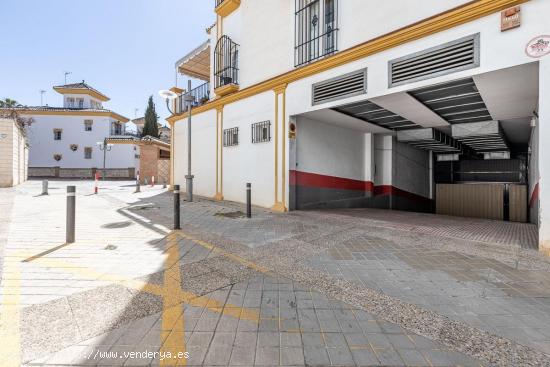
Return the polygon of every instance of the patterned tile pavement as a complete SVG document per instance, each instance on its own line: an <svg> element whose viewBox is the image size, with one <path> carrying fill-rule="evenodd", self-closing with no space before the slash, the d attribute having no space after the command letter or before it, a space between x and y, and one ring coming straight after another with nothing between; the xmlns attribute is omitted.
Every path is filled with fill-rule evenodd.
<svg viewBox="0 0 550 367"><path fill-rule="evenodd" d="M370 314L289 279L291 274L276 275L239 259L238 254L267 254L274 245L283 244L307 266L325 273L335 282L342 280L385 294L546 353L550 353L550 319L549 262L523 244L532 240L533 227L488 221L466 221L460 218L418 215L414 213L354 211L303 212L279 215L255 207L253 219L243 218L241 205L200 200L194 203L182 203L182 225L207 239L213 236L236 244L235 253L220 253L201 240L180 240L177 247L177 263L181 268L181 280L176 282L189 294L172 305L173 292L156 291L173 271L172 250L164 240L172 223L172 195L159 188L142 187L143 193L135 195L129 182L105 182L98 197L90 196L91 182L79 182L77 207L84 220L77 222L77 244L43 256L50 264L23 263L19 292L23 314L40 315L45 337L65 334L65 343L24 361L32 365L270 365L412 365L424 366L481 365L480 361L410 331L397 324L384 321L384 314ZM39 253L61 242L64 234L57 222L63 222L63 189L67 182L54 182L51 197L34 196L40 189L40 182L30 182L16 189L6 250ZM167 351L177 345L190 354L189 359L175 361L146 356L112 358L115 352ZM13 298L14 269L8 267L2 288L3 300ZM67 334L70 323L63 318L79 316L74 334ZM4 257L9 265L18 264L22 257L11 253ZM112 284L131 288L122 297ZM96 324L85 323L86 312ZM473 239L467 235L474 228L478 232ZM437 229L443 222L448 230ZM57 315L57 321L44 315ZM33 318L23 321L32 326ZM95 353L105 358L90 358ZM259 314L257 321L249 315Z"/></svg>

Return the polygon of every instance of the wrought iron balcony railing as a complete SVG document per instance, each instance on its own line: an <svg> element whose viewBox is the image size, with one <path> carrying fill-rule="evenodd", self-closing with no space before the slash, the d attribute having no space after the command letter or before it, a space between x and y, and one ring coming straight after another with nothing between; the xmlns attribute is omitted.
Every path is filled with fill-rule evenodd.
<svg viewBox="0 0 550 367"><path fill-rule="evenodd" d="M210 84L211 83L207 82L193 89L189 92L184 93L178 96L176 100L176 105L175 110L176 114L185 113L188 109L188 105L184 100L183 96L189 93L194 97L194 101L192 104L193 108L200 106L208 102L210 98Z"/></svg>
<svg viewBox="0 0 550 367"><path fill-rule="evenodd" d="M338 51L338 0L296 0L295 25L295 66L298 67L332 54Z"/></svg>
<svg viewBox="0 0 550 367"><path fill-rule="evenodd" d="M215 89L229 85L238 85L238 44L232 41L230 37L223 35L218 41L214 53L214 69Z"/></svg>
<svg viewBox="0 0 550 367"><path fill-rule="evenodd" d="M223 3L225 1L223 0L215 0L215 7L217 7Z"/></svg>

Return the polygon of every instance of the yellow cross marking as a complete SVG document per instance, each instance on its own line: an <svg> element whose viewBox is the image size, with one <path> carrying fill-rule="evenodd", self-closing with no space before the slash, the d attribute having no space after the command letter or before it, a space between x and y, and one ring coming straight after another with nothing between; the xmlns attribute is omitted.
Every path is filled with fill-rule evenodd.
<svg viewBox="0 0 550 367"><path fill-rule="evenodd" d="M193 306L208 309L215 312L249 321L259 322L260 316L258 311L217 301L206 296L199 296L181 289L181 277L179 253L176 236L186 239L261 273L270 273L269 269L258 265L239 256L230 253L212 244L195 238L181 231L173 231L167 237L167 251L168 255L164 267L164 285L162 286L117 275L102 273L87 267L81 266L55 259L43 257L46 253L34 256L25 251L19 251L5 258L4 273L12 276L5 277L3 287L15 290L10 294L3 294L0 306L0 345L2 349L2 358L0 358L0 367L15 367L21 365L20 335L20 306L21 262L32 262L44 266L60 269L65 272L74 274L84 279L104 280L130 288L156 295L161 296L163 301L161 341L165 341L161 349L172 353L185 352L184 335L184 322L182 304L186 303ZM175 365L169 359L166 359L160 363ZM185 365L186 359L178 360L177 365Z"/></svg>

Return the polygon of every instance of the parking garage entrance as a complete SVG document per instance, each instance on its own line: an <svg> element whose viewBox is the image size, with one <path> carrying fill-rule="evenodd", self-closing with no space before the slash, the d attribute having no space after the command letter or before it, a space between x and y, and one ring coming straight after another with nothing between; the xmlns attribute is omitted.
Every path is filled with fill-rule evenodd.
<svg viewBox="0 0 550 367"><path fill-rule="evenodd" d="M536 222L537 208L532 198L536 191L537 152L538 62L426 86L418 89L361 100L356 102L294 116L291 121L295 126L295 137L290 144L290 209L333 208L376 208L425 212L455 216L518 222Z"/></svg>

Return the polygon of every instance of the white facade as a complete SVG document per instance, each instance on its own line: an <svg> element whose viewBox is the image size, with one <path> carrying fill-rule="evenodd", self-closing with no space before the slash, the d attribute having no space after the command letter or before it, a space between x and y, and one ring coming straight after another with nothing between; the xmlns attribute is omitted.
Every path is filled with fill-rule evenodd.
<svg viewBox="0 0 550 367"><path fill-rule="evenodd" d="M245 183L252 182L253 204L287 210L293 200L292 186L297 175L308 173L307 180L312 186L322 175L325 186L308 195L324 198L328 190L344 184L345 189L336 192L337 200L345 199L345 190L360 190L362 181L372 196L389 195L390 208L410 208L434 200L433 178L434 162L430 153L396 141L395 132L356 118L337 113L334 109L348 104L367 100L412 122L420 128L434 127L449 134L451 125L439 115L412 97L409 92L421 88L466 78L473 79L492 118L501 122L510 143L530 147L529 193L531 221L540 225L540 249L546 252L550 245L550 198L550 189L544 190L544 180L550 181L550 163L544 161L547 145L538 143L550 138L550 106L547 97L550 93L550 55L534 58L526 54L526 45L535 37L550 33L547 16L550 12L550 1L534 0L521 4L521 27L501 32L501 10L518 3L502 1L493 9L477 16L474 11L484 12L490 1L432 0L413 2L404 0L367 2L360 0L338 1L338 53L305 66L295 67L295 1L259 2L243 0L238 8L225 17L218 16L218 23L211 31L212 61L216 41L223 33L238 43L239 92L215 98L192 115L193 169L196 194L241 202L245 201ZM388 82L388 62L393 60L473 35L479 36L479 66L392 87ZM367 69L367 93L319 104L312 104L312 85L325 81L362 69ZM184 186L187 169L187 120L184 115L169 118L173 131L174 183ZM251 144L251 124L267 120L271 122L271 142ZM223 147L221 143L222 130L239 127L239 146ZM406 27L401 39L383 36ZM296 138L287 138L291 122L296 126ZM531 134L530 120L538 113L537 125ZM413 39L401 40L412 34L421 34ZM416 200L413 204L404 202L411 198ZM395 195L398 204L390 204Z"/></svg>
<svg viewBox="0 0 550 367"><path fill-rule="evenodd" d="M29 163L30 167L52 167L57 166L63 168L103 168L103 152L97 144L112 135L122 135L124 131L124 123L120 124L122 131L118 134L114 134L113 125L118 121L111 117L102 116L42 115L31 115L35 121L28 130L30 148ZM132 145L115 145L107 153L106 168L124 168L135 167L135 155L140 153L133 150ZM55 140L53 133L61 129L61 140ZM92 149L91 157L87 159L85 151L87 147ZM92 122L90 131L86 131L86 122ZM57 161L54 156L58 154L62 155L61 160ZM72 150L76 144L76 150Z"/></svg>
<svg viewBox="0 0 550 367"><path fill-rule="evenodd" d="M34 121L28 129L29 149L29 168L45 168L58 167L64 169L79 169L104 168L104 154L97 142L103 143L105 138L126 134L126 123L128 119L102 107L102 101L108 99L97 95L97 91L93 90L76 93L64 93L65 86L55 87L58 92L62 93L63 107L39 107L23 108L19 112L22 116L31 117ZM105 168L134 169L139 158L139 151L132 145L114 145L106 152Z"/></svg>

